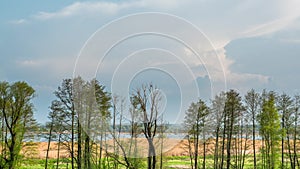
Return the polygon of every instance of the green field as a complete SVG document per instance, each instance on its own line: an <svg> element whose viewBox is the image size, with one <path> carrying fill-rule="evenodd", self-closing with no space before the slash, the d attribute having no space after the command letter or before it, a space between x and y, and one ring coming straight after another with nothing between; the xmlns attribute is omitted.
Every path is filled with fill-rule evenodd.
<svg viewBox="0 0 300 169"><path fill-rule="evenodd" d="M163 167L164 169L185 168L191 168L190 165L190 160L188 156L174 156L170 157L164 157L163 160ZM44 169L45 167L45 160L43 159L24 159L20 168L21 169ZM58 168L61 169L71 169L70 163L70 159L60 159L60 160ZM253 168L253 162L252 160L253 156L252 155L248 155L245 160L244 169L249 169ZM206 168L209 169L213 169L213 157L214 156L210 155L206 157ZM56 159L51 159L49 160L48 161L48 168L51 169L55 169L56 167ZM146 168L146 159L143 159L143 160L141 168ZM203 158L199 156L199 164L201 167ZM157 164L157 168L160 168L160 161L158 160ZM119 165L119 169L126 168L121 165ZM259 166L259 162L258 160L258 164Z"/></svg>

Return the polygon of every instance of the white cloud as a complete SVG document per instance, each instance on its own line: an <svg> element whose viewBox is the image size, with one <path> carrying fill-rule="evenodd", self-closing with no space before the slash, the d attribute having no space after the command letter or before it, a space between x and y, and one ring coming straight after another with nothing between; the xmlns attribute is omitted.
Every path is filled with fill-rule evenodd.
<svg viewBox="0 0 300 169"><path fill-rule="evenodd" d="M201 0L203 1L193 0L182 1L176 0L141 0L139 1L111 2L107 1L95 2L76 2L57 11L51 12L42 11L33 16L34 19L43 20L62 18L66 18L76 16L82 16L87 17L94 16L98 14L105 15L116 15L122 10L122 14L128 14L135 10L164 12L171 13L187 19L191 21L201 28L211 39L217 48L224 46L233 39L252 36L258 36L274 32L281 29L293 22L296 18L300 16L300 10L296 9L300 5L300 1L292 0L284 3L280 1L264 2L256 0L227 3L213 0L211 1ZM17 20L13 23L23 23L26 19Z"/></svg>
<svg viewBox="0 0 300 169"><path fill-rule="evenodd" d="M205 60L205 65L210 74L210 76L211 80L217 82L221 83L225 81L226 81L228 86L232 86L237 87L240 85L243 85L250 86L246 84L251 81L252 82L254 81L255 83L260 84L265 84L269 82L270 77L264 75L258 74L245 73L233 72L231 68L234 63L235 65L235 61L230 59L226 57L226 52L224 48L220 48L210 52L206 53Z"/></svg>
<svg viewBox="0 0 300 169"><path fill-rule="evenodd" d="M25 19L21 19L17 20L13 20L9 22L9 23L17 25L26 23L29 22Z"/></svg>
<svg viewBox="0 0 300 169"><path fill-rule="evenodd" d="M179 0L143 0L139 1L135 1L137 2L135 6L152 8L164 10L177 9L181 7L181 5L187 4L187 3L191 2L191 0L187 0L183 1Z"/></svg>
<svg viewBox="0 0 300 169"><path fill-rule="evenodd" d="M276 32L286 28L292 24L299 16L300 0L294 0L285 1L279 0L268 0L264 1L258 0L229 1L211 0L144 0L108 1L92 1L94 2L82 1L73 3L58 10L50 11L43 11L39 12L34 15L11 21L8 23L16 25L38 22L19 32L23 39L30 39L32 45L24 44L17 40L16 46L17 51L29 51L26 55L44 56L36 60L34 59L23 60L16 62L19 69L18 74L25 74L22 78L33 79L41 86L34 86L40 91L47 91L50 95L44 96L46 101L55 88L48 86L49 83L55 86L64 78L71 77L73 72L76 52L81 44L83 44L86 37L100 26L105 24L112 19L137 12L149 12L149 11L170 13L186 19L201 29L211 41L216 49L216 51L204 51L208 53L201 53L205 59L203 64L193 55L191 51L184 48L178 48L180 52L186 55L184 59L193 70L198 77L207 77L206 72L199 68L204 66L208 67L213 86L216 83L221 84L226 79L229 88L234 88L239 90L246 91L250 88L262 87L266 84L270 83L270 77L262 74L255 74L250 72L256 67L244 73L232 70L236 61L227 57L224 47L234 39L264 35ZM190 73L181 71L182 67L178 66L179 61L169 62L162 62L158 59L159 63L153 62L153 66L160 67L169 66L171 72L176 72L185 84L192 80L186 76ZM98 62L89 60L84 60L87 62L81 62L83 72L90 72L93 76ZM107 64L101 65L99 72L106 76L104 78L110 79L109 71L113 66L118 64L113 60L109 60ZM188 41L196 48L203 45L197 38L193 32ZM297 37L292 36L282 40L292 43L300 43ZM124 74L134 68L134 65L129 65L119 72ZM180 27L173 26L173 28L180 33L186 31ZM143 64L145 60L134 60L131 64ZM49 22L49 24L41 24L40 21L46 22L60 20L64 22ZM108 32L107 34L109 41L115 36ZM163 22L157 26L164 26L166 22ZM59 41L64 41L58 45L54 44ZM129 23L134 29L135 23ZM60 33L66 30L68 35ZM299 23L293 27L300 28ZM123 26L116 29L125 30ZM34 46L31 50L27 46ZM119 53L124 54L124 50ZM217 57L214 52L218 53ZM74 22L75 18L78 22ZM80 36L85 38L80 39Z"/></svg>
<svg viewBox="0 0 300 169"><path fill-rule="evenodd" d="M255 25L251 27L252 28L246 30L242 32L241 32L240 36L243 37L248 37L259 36L269 34L280 30L284 28L298 18L296 17L290 17L286 18L282 18L278 19L265 23L259 25Z"/></svg>
<svg viewBox="0 0 300 169"><path fill-rule="evenodd" d="M42 65L43 64L39 61L35 60L23 60L21 61L17 61L18 65L25 67L37 67Z"/></svg>
<svg viewBox="0 0 300 169"><path fill-rule="evenodd" d="M88 17L100 14L102 17L124 15L137 11L153 11L170 13L188 19L202 30L212 42L217 49L218 58L209 56L209 52L207 53L208 57L205 61L204 65L209 67L214 80L219 81L224 80L224 71L228 81L233 84L242 83L248 80L253 80L262 83L266 83L270 77L257 74L238 73L231 70L231 66L234 64L234 60L228 59L224 50L224 46L231 41L238 38L257 36L273 33L286 27L299 17L300 11L296 8L300 5L298 1L294 0L287 2L282 2L278 0L272 1L249 0L240 2L228 3L213 0L209 1L205 0L201 1L193 0L184 1L174 0L143 0L139 1L115 2L102 1L100 2L76 2L57 11L51 12L40 12L30 19L46 20L55 19L68 19L72 17L83 16L89 19L92 19ZM194 66L204 64L199 62L199 59L195 59L189 50L183 49L189 61L188 63ZM65 69L72 70L72 66L56 65L56 71L61 72L65 71ZM24 61L23 65L32 66L38 64L32 61ZM26 22L25 18L15 22L15 24L20 24ZM197 43L197 39L192 43ZM50 64L54 64L50 60Z"/></svg>
<svg viewBox="0 0 300 169"><path fill-rule="evenodd" d="M230 72L228 76L227 75L228 82L232 85L239 85L246 82L253 81L259 84L265 84L269 82L270 78L269 76L266 76L258 74L244 73L240 73Z"/></svg>
<svg viewBox="0 0 300 169"><path fill-rule="evenodd" d="M283 29L294 23L294 21L298 19L300 16L300 11L298 7L300 6L300 1L296 0L291 0L289 1L275 1L274 9L275 9L273 13L271 13L269 19L263 21L256 24L249 25L247 29L243 30L240 35L240 37L246 37L259 36L269 34Z"/></svg>
<svg viewBox="0 0 300 169"><path fill-rule="evenodd" d="M69 17L79 15L85 15L98 13L108 15L112 15L117 13L121 9L129 7L131 5L128 3L122 3L104 2L76 2L58 11L54 12L39 12L36 16L35 14L34 18L42 20L46 20L51 19Z"/></svg>
<svg viewBox="0 0 300 169"><path fill-rule="evenodd" d="M93 14L97 13L111 15L118 13L120 10L137 8L152 9L168 10L171 9L180 8L181 4L185 4L190 1L170 0L140 0L142 1L138 1L116 2L103 1L99 2L76 2L58 11L52 12L44 12L42 11L35 15L34 14L34 18L42 20L57 18L69 17L79 15Z"/></svg>

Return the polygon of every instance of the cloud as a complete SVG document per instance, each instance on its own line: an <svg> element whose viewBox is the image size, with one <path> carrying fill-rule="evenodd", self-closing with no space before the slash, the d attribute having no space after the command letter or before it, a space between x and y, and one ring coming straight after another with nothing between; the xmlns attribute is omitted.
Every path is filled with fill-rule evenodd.
<svg viewBox="0 0 300 169"><path fill-rule="evenodd" d="M293 18L294 17L289 17L287 18L283 18L275 20L265 23L258 25L256 25L242 32L241 32L240 36L243 37L249 37L260 36L272 33L280 30L284 28L297 19L297 17Z"/></svg>
<svg viewBox="0 0 300 169"><path fill-rule="evenodd" d="M41 62L40 62L36 60L23 60L21 61L17 61L17 64L23 67L37 67L42 65Z"/></svg>
<svg viewBox="0 0 300 169"><path fill-rule="evenodd" d="M274 6L275 11L270 15L269 19L265 20L262 22L248 26L248 28L241 32L239 36L242 37L251 37L260 36L276 32L281 30L287 27L292 24L298 19L300 15L300 11L298 10L298 6L300 6L300 1L294 0L292 0L287 2L279 1L275 1L274 5L269 4L271 5L269 6Z"/></svg>
<svg viewBox="0 0 300 169"><path fill-rule="evenodd" d="M181 6L186 4L190 2L191 2L191 0L187 0L183 1L179 0L143 0L139 1L136 1L136 5L135 6L143 7L154 8L157 10L159 9L162 10L166 10L177 9L181 8Z"/></svg>
<svg viewBox="0 0 300 169"><path fill-rule="evenodd" d="M156 12L169 13L186 19L195 25L209 38L216 49L201 53L205 62L201 63L187 48L173 46L168 44L168 48L162 39L156 43L160 48L167 49L173 47L179 50L174 52L185 56L184 60L195 74L197 80L220 82L224 81L224 74L229 88L247 89L251 87L259 87L270 83L274 76L270 72L278 74L284 70L278 70L276 59L271 55L267 57L268 53L253 53L260 49L256 47L248 50L243 46L237 45L234 51L244 51L249 54L235 53L224 48L228 44L232 44L234 40L249 37L258 37L273 34L294 24L299 16L300 10L296 9L300 6L297 0L284 1L278 0L268 0L264 1L258 0L232 1L206 0L187 0L183 1L177 0L130 0L126 1L80 1L53 11L40 11L31 16L22 16L22 19L10 21L11 24L18 25L26 23L33 23L25 28L15 29L7 35L11 42L3 44L3 50L6 56L12 55L21 56L25 54L33 57L17 61L16 68L12 68L6 73L15 73L16 78L33 79L42 85L52 83L55 87L62 78L71 77L73 72L75 57L81 46L88 37L101 26L116 18L139 12ZM113 58L98 70L107 76L101 78L110 79L109 69L118 64ZM83 71L95 73L94 65L98 63L87 59L86 63L81 61ZM182 70L176 65L180 61L172 62L165 61L166 64L154 62L155 66L168 66L174 68L174 72ZM294 36L280 38L283 42L291 44L299 44L299 38ZM193 46L204 46L191 31L189 37ZM133 65L125 66L121 73L125 73L139 63L143 64L146 60L133 60ZM143 41L133 41L132 46L148 45L152 37ZM290 64L299 63L297 58L290 61L284 59L279 62L284 63L290 68ZM124 56L129 47L125 44L116 55ZM269 42L261 45L265 48L283 48L288 46L274 46ZM169 29L180 32L188 32L185 28L173 26ZM112 29L106 33L108 41L113 39L115 35ZM280 52L285 56L285 52L289 54L296 53L294 48L289 51ZM185 83L192 79L180 74ZM205 71L205 65L210 69L210 78ZM277 68L268 72L266 65ZM137 23L127 23L134 30ZM294 77L293 85L300 84ZM127 30L123 27L118 27L122 32ZM159 26L165 27L166 22L162 22ZM293 72L290 69L285 69L285 71ZM106 41L100 45L105 46ZM242 69L236 69L241 65ZM45 90L41 86L39 90ZM11 49L14 44L15 50ZM20 39L29 39L23 41Z"/></svg>
<svg viewBox="0 0 300 169"><path fill-rule="evenodd" d="M176 8L180 7L180 4L184 4L184 2L183 1L175 0L142 0L140 1L136 1L114 2L105 1L97 2L76 2L68 6L67 6L60 10L53 12L47 12L41 11L34 15L33 18L35 19L42 20L46 20L58 18L65 18L69 17L82 15L86 16L95 14L114 15L118 13L120 11L126 9L143 8L145 9L150 8L154 9L167 10Z"/></svg>
<svg viewBox="0 0 300 169"><path fill-rule="evenodd" d="M230 68L231 68L232 72L237 73L244 75L250 74L263 75L263 78L253 79L244 85L251 86L261 88L262 86L265 88L287 92L294 94L293 92L299 88L299 79L297 78L299 70L299 61L300 45L296 42L292 42L284 40L291 37L295 37L299 36L299 30L295 32L290 30L290 31L284 30L286 31L281 31L268 36L247 38L233 41L226 47L227 55L230 59L235 60L235 64L232 64ZM240 86L244 86L242 82L236 81ZM251 76L247 78L251 80ZM260 82L261 86L258 85Z"/></svg>
<svg viewBox="0 0 300 169"><path fill-rule="evenodd" d="M13 20L9 22L9 23L17 25L22 24L28 23L29 22L25 19L20 19L18 20Z"/></svg>
<svg viewBox="0 0 300 169"><path fill-rule="evenodd" d="M240 85L249 86L249 82L253 81L258 84L264 84L269 82L269 77L261 74L255 73L242 72L238 72L234 70L232 70L232 67L237 63L232 58L228 58L226 55L226 50L223 48L219 48L221 49L216 49L215 53L216 52L217 56L213 57L216 54L211 54L215 52L212 52L205 57L207 57L206 62L207 60L206 66L210 68L210 70L214 70L211 72L211 77L214 77L211 80L219 82L223 82L225 80L227 83L228 87L237 87Z"/></svg>
<svg viewBox="0 0 300 169"><path fill-rule="evenodd" d="M258 74L244 73L240 73L230 72L228 76L227 76L229 83L230 81L230 85L232 85L236 86L241 85L242 82L244 84L250 81L253 81L259 84L265 84L269 82L270 81L270 77Z"/></svg>
<svg viewBox="0 0 300 169"><path fill-rule="evenodd" d="M42 20L46 20L58 18L63 18L81 15L88 15L98 13L98 14L111 15L115 14L122 9L126 8L130 6L130 3L124 3L104 2L76 2L58 11L54 12L40 12L32 17L36 19Z"/></svg>
<svg viewBox="0 0 300 169"><path fill-rule="evenodd" d="M188 0L184 1L174 0L141 0L139 1L129 1L117 2L103 1L99 2L95 1L91 2L76 2L59 10L53 12L41 11L31 17L31 19L44 20L68 18L82 16L88 19L88 18L98 16L120 16L132 13L133 12L142 12L153 11L170 13L181 17L186 18L197 26L207 34L217 48L223 47L232 40L235 39L245 37L259 36L277 31L292 23L296 18L300 16L300 11L296 8L300 5L300 1L292 0L284 3L279 0L271 1L261 1L257 0L236 2L237 1L229 1L229 3L215 0L208 1L204 0L200 1L196 0ZM14 23L21 23L26 20L22 19ZM188 9L189 13L186 12Z"/></svg>

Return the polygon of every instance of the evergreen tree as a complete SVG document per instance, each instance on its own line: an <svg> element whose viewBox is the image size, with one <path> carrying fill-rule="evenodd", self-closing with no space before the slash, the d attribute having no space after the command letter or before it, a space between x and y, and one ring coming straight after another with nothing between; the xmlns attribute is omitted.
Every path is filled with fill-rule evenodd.
<svg viewBox="0 0 300 169"><path fill-rule="evenodd" d="M241 98L237 92L233 90L229 90L231 91L226 92L226 98L224 110L225 116L224 122L226 127L224 129L226 136L227 143L226 144L226 168L229 169L231 165L231 153L233 149L232 140L233 140L233 136L236 132L235 124L236 125L237 124L239 116L241 116L241 115L244 110L244 109L242 105Z"/></svg>
<svg viewBox="0 0 300 169"><path fill-rule="evenodd" d="M190 152L190 157L192 157L191 162L191 167L197 169L200 165L198 164L199 148L199 143L201 139L203 143L203 153L204 151L203 157L203 161L202 168L205 168L206 164L205 165L206 159L206 153L205 155L206 144L205 135L208 129L207 126L208 122L209 108L202 100L200 100L196 103L192 103L187 111L185 116L184 123L186 129L189 136L189 142L191 142L190 146L194 145L192 146L194 147L189 147L189 150L193 150L194 151ZM202 139L200 138L202 135Z"/></svg>
<svg viewBox="0 0 300 169"><path fill-rule="evenodd" d="M282 131L281 142L281 164L282 168L285 168L286 164L285 163L285 145L287 142L287 147L288 155L291 167L294 168L293 163L293 161L291 149L291 133L293 122L293 106L292 108L293 101L290 96L287 95L287 94L283 94L279 96L278 101L278 105L277 105L279 113L281 114L281 127Z"/></svg>
<svg viewBox="0 0 300 169"><path fill-rule="evenodd" d="M224 123L223 123L225 115L224 110L226 98L226 94L223 92L219 93L221 94L215 96L214 100L212 100L212 109L211 107L212 114L211 112L213 123L213 134L215 138L214 155L214 168L216 169L220 168L221 164L220 161L223 161L224 153L224 146L220 146L222 145L221 134L222 136L222 128L224 127ZM223 140L224 142L225 137L222 138L224 138ZM222 149L221 151L219 150ZM221 160L220 158L221 156Z"/></svg>
<svg viewBox="0 0 300 169"><path fill-rule="evenodd" d="M257 120L257 116L259 112L260 107L260 97L259 93L256 93L252 88L245 96L245 105L247 113L249 114L252 122L252 140L253 158L253 168L256 169L257 167L257 161L256 152L257 154L256 145L256 132Z"/></svg>

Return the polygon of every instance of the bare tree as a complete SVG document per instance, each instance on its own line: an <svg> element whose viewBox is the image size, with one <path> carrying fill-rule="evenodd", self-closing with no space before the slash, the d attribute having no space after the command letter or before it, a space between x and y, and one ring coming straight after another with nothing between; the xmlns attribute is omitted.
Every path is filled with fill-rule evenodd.
<svg viewBox="0 0 300 169"><path fill-rule="evenodd" d="M156 87L151 84L145 84L147 85L142 85L142 87L137 89L133 92L131 97L132 103L133 104L135 104L137 109L140 114L141 112L142 121L143 123L142 132L147 140L148 144L148 158L147 162L148 166L148 169L155 169L156 165L156 152L153 140L155 137L157 133L158 120L159 112L159 104L161 100L161 96L160 92Z"/></svg>

